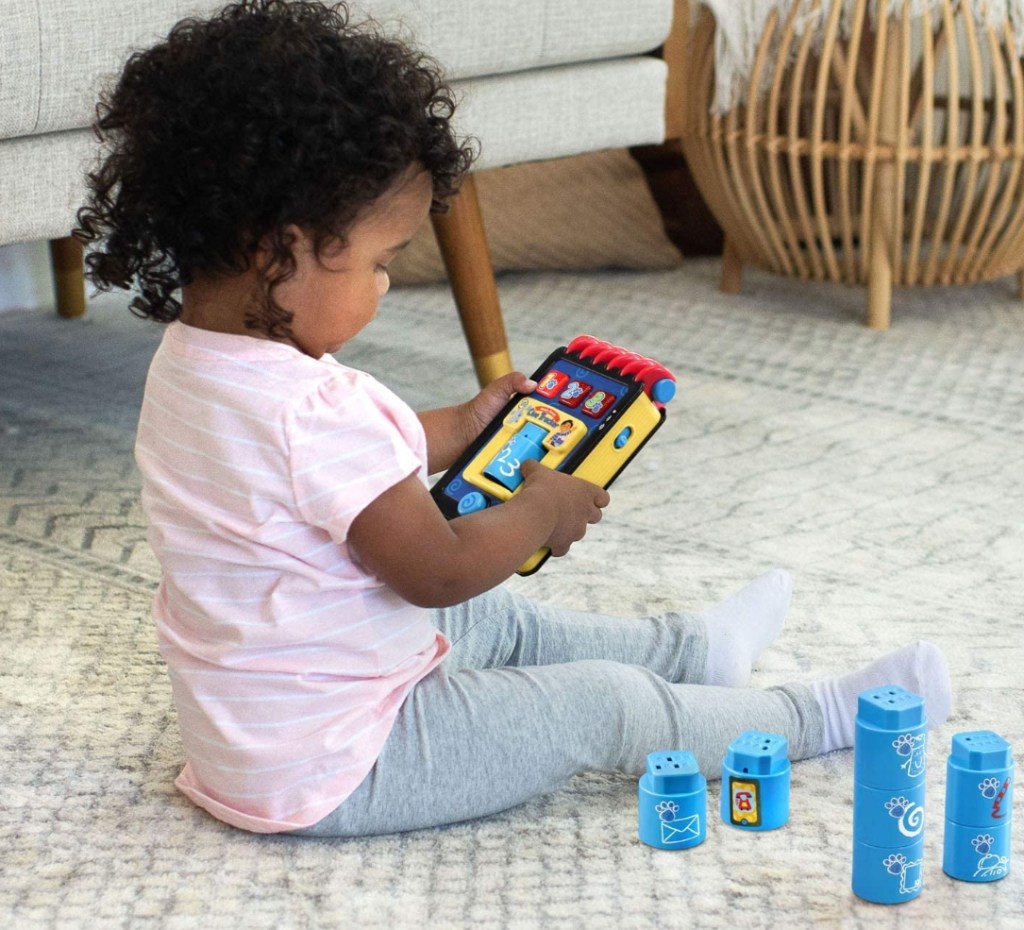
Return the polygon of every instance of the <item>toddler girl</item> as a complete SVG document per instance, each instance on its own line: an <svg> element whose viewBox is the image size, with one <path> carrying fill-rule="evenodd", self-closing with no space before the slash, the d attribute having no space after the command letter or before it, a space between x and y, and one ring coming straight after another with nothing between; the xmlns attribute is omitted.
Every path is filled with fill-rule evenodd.
<svg viewBox="0 0 1024 930"><path fill-rule="evenodd" d="M796 760L850 744L857 692L892 682L926 695L934 725L949 713L949 675L937 647L916 643L847 677L764 690L743 689L753 663L782 627L791 591L787 574L772 571L711 611L617 620L540 605L498 587L539 546L562 556L600 516L610 497L602 488L529 462L521 492L507 503L446 522L428 493L427 475L446 469L513 393L536 386L519 372L503 377L460 406L416 414L376 380L333 359L373 317L388 286L387 266L433 209L442 209L472 159L452 131L453 98L432 62L367 26L351 26L344 8L277 0L244 0L209 20L185 20L158 46L133 56L99 110L97 129L107 148L79 220L91 278L100 288L137 286L132 312L169 324L148 375L136 446L150 541L164 572L153 606L160 650L168 666L187 762L176 784L191 800L224 822L251 831L350 836L400 831L457 821L507 809L590 769L639 775L650 750L690 748L708 776L715 774L728 743L746 728L783 733Z"/></svg>

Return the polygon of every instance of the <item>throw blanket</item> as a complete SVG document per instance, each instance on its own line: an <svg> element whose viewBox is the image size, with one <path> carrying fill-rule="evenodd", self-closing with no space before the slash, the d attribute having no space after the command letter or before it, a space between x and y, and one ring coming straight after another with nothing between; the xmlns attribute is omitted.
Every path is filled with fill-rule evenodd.
<svg viewBox="0 0 1024 930"><path fill-rule="evenodd" d="M859 0L696 0L694 11L702 5L708 8L716 19L715 53L716 69L716 85L712 111L721 114L741 103L751 68L767 22L772 12L778 10L782 17L787 17L795 5L799 7L795 22L796 35L803 36L807 29L820 30L837 3L842 5L841 27L846 33ZM1024 0L948 0L981 23L1001 29L1008 19L1015 37L1018 55L1024 53ZM939 11L947 0L868 0L870 15L877 16L880 7L888 14L901 14L904 6L909 4L912 16L920 16L925 9Z"/></svg>

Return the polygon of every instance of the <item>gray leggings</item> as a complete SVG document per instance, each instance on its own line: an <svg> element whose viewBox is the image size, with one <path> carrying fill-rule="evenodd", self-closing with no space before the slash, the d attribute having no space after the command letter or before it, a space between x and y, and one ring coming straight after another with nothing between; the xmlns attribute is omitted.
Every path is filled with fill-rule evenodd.
<svg viewBox="0 0 1024 930"><path fill-rule="evenodd" d="M764 690L704 686L708 639L700 617L677 613L629 620L568 611L541 605L501 588L436 614L435 621L452 641L451 655L413 688L375 765L361 785L332 813L298 835L348 837L400 832L461 821L502 811L560 787L575 774L596 771L642 775L649 751L683 749L693 751L705 776L718 777L727 745L744 730L755 729L782 734L788 738L791 760L817 755L823 740L823 719L817 702L806 686L795 684Z"/></svg>

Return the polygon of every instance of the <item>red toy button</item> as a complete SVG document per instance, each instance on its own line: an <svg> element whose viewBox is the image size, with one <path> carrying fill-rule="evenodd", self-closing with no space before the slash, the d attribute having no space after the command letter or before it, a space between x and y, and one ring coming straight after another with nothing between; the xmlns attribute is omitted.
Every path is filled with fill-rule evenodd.
<svg viewBox="0 0 1024 930"><path fill-rule="evenodd" d="M550 370L539 382L535 393L546 398L553 399L565 386L569 380L569 376L562 372L555 370Z"/></svg>
<svg viewBox="0 0 1024 930"><path fill-rule="evenodd" d="M572 380L567 384L565 388L558 397L559 402L567 407L573 408L578 407L580 403L591 391L592 385L579 380Z"/></svg>
<svg viewBox="0 0 1024 930"><path fill-rule="evenodd" d="M581 409L584 414L596 419L601 417L616 401L616 395L602 390L598 390L584 402Z"/></svg>

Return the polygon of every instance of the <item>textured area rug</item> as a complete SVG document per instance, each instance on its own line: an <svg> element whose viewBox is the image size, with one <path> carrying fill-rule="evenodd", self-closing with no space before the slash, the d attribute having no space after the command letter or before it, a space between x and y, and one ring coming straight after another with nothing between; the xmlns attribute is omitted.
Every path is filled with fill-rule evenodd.
<svg viewBox="0 0 1024 930"><path fill-rule="evenodd" d="M654 608L706 606L776 564L792 570L796 591L786 628L755 669L751 687L815 678L854 666L915 638L932 638L949 656L955 689L953 718L931 738L923 895L897 908L866 904L850 893L852 752L840 752L794 765L791 822L772 833L750 834L727 827L716 818L719 783L710 784L708 840L688 852L659 852L638 843L635 779L602 775L582 776L552 795L486 820L361 842L250 836L224 827L189 805L171 785L183 758L168 686L147 614L159 570L147 546L132 455L133 429L146 366L160 328L132 319L120 298L96 299L85 321L69 322L43 312L0 315L0 926L15 928L474 928L1018 928L1024 925L1024 824L1016 824L1011 876L990 885L953 882L941 872L946 755L953 732L989 727L1024 750L1024 308L1006 281L972 288L898 293L891 332L875 333L860 325L864 294L750 273L742 296L720 295L715 261L690 261L670 273L507 276L500 284L514 358L529 371L555 346L584 331L657 357L676 371L681 389L664 427L615 485L606 518L568 555L514 586L568 605L632 614ZM395 291L344 359L379 376L419 408L463 399L475 389L471 368L445 287Z"/></svg>

